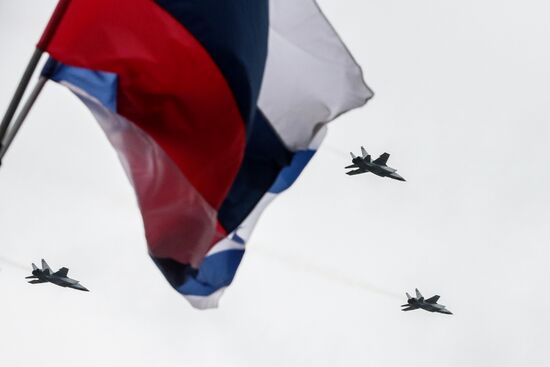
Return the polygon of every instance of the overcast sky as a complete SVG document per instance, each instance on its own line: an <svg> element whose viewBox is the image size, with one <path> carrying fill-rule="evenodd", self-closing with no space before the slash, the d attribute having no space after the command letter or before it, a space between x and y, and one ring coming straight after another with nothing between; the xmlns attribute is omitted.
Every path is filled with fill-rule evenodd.
<svg viewBox="0 0 550 367"><path fill-rule="evenodd" d="M550 124L549 100L550 70L548 7L543 1L477 0L450 1L422 0L322 0L320 4L364 69L367 83L377 94L366 107L338 118L330 127L327 139L298 182L271 205L256 228L240 270L217 310L197 311L169 287L147 255L141 220L132 190L115 155L93 117L75 97L59 85L48 84L0 169L0 366L169 366L412 366L550 366L547 348L550 339L549 250ZM55 2L51 0L0 0L0 108L3 112ZM373 155L391 152L390 162L408 182L400 182L369 175L348 177L342 168L349 163L349 150L358 151L361 144ZM29 286L23 278L43 256L53 268L64 266L92 292L85 293L48 285ZM454 315L399 311L407 292L417 287L427 296L438 294Z"/></svg>

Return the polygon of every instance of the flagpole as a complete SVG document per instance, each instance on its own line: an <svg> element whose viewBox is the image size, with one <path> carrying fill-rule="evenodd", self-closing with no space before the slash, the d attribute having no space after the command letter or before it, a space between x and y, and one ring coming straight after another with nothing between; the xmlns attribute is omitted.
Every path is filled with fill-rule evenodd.
<svg viewBox="0 0 550 367"><path fill-rule="evenodd" d="M28 109L25 114L23 110L16 120L20 123L15 130L15 134L9 133L10 138L6 138L10 125L19 106L30 81L37 67L42 55L45 51L53 38L70 4L71 0L60 0L57 5L37 45L6 111L0 123L0 165L1 159L4 155L28 113L32 107L32 102L29 107L30 98L26 105ZM46 81L39 81L33 92L34 97L33 104L44 85Z"/></svg>
<svg viewBox="0 0 550 367"><path fill-rule="evenodd" d="M38 64L43 53L43 51L37 48L36 48L26 68L17 88L7 109L0 124L0 142L2 141L14 116L17 109L26 90L30 80Z"/></svg>
<svg viewBox="0 0 550 367"><path fill-rule="evenodd" d="M6 136L0 148L0 165L3 157L9 148L14 139L33 106L46 83L48 79L47 77L41 77L31 93L21 110L19 114L13 123L13 125Z"/></svg>

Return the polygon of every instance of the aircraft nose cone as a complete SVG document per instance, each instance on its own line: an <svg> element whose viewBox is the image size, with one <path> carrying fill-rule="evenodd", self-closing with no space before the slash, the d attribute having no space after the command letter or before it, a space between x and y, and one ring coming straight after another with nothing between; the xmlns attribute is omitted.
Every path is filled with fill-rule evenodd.
<svg viewBox="0 0 550 367"><path fill-rule="evenodd" d="M89 292L89 290L80 284L77 284L73 286L73 288L79 290Z"/></svg>
<svg viewBox="0 0 550 367"><path fill-rule="evenodd" d="M396 180L402 181L406 181L405 178L404 178L395 172L394 172L389 175L389 177L390 177Z"/></svg>

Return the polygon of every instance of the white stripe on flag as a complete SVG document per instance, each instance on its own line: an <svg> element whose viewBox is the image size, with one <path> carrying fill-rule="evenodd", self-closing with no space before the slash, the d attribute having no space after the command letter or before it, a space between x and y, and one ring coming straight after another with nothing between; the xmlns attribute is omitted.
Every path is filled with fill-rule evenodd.
<svg viewBox="0 0 550 367"><path fill-rule="evenodd" d="M361 69L319 8L314 0L270 0L270 29L268 55L265 73L259 100L259 106L287 146L294 151L306 148L314 135L320 124L325 124L344 112L362 105L374 95L364 82Z"/></svg>

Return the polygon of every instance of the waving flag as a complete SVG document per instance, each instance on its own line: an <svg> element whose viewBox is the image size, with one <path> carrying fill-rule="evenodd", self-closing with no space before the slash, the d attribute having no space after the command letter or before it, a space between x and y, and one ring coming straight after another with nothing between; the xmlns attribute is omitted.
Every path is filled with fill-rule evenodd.
<svg viewBox="0 0 550 367"><path fill-rule="evenodd" d="M327 123L345 111L362 105L373 95L362 79L362 72L313 0L72 0L47 48L51 58L43 72L45 76L70 88L92 111L118 154L136 193L144 224L150 255L172 286L198 308L215 307L224 289L231 283L244 253L246 241L263 210L276 195L290 187L310 160L323 139Z"/></svg>

